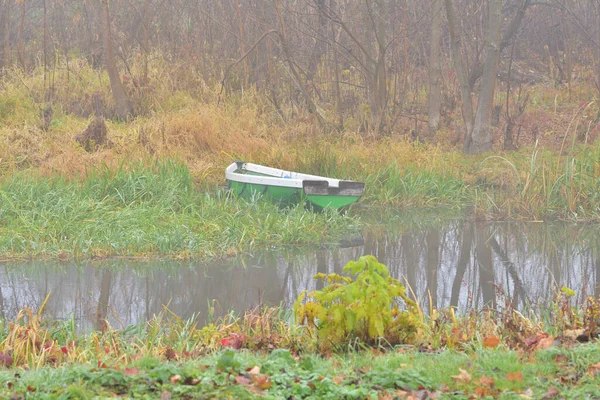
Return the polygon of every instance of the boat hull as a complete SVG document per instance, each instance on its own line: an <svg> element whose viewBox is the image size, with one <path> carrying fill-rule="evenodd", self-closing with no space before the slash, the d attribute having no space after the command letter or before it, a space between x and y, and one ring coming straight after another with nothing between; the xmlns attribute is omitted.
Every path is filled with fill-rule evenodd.
<svg viewBox="0 0 600 400"><path fill-rule="evenodd" d="M248 199L259 195L264 196L278 203L286 205L295 204L306 201L316 208L322 209L327 208L343 208L359 200L364 190L364 184L360 182L346 181L280 170L248 163L237 162L229 166L226 172L227 182L230 190L238 196Z"/></svg>

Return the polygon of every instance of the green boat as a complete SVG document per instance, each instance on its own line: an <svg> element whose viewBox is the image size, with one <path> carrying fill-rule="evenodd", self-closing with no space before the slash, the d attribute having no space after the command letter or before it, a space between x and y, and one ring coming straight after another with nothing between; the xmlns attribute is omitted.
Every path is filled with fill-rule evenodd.
<svg viewBox="0 0 600 400"><path fill-rule="evenodd" d="M240 161L236 161L227 167L226 176L228 187L241 197L248 198L258 195L262 195L282 204L291 204L301 202L305 200L317 208L334 208L338 209L349 205L355 202L362 196L364 189L364 183L360 182L342 180L288 171Z"/></svg>

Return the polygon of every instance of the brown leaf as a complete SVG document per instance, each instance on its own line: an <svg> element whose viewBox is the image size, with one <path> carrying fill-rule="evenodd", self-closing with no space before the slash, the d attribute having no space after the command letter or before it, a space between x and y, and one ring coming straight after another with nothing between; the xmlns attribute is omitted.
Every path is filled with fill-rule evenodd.
<svg viewBox="0 0 600 400"><path fill-rule="evenodd" d="M172 348L168 347L164 352L164 354L165 358L169 361L175 360L178 356L174 350Z"/></svg>
<svg viewBox="0 0 600 400"><path fill-rule="evenodd" d="M254 384L258 389L262 390L266 390L271 388L272 384L268 376L264 375L260 375L262 376L256 376L254 379Z"/></svg>
<svg viewBox="0 0 600 400"><path fill-rule="evenodd" d="M553 347L554 343L554 339L552 336L548 336L548 337L542 339L538 342L536 346L536 350L542 350L547 349Z"/></svg>
<svg viewBox="0 0 600 400"><path fill-rule="evenodd" d="M534 395L533 389L529 388L528 389L521 393L519 397L525 399L532 399Z"/></svg>
<svg viewBox="0 0 600 400"><path fill-rule="evenodd" d="M132 368L125 368L124 373L126 376L130 376L137 375L139 372L138 368L136 367Z"/></svg>
<svg viewBox="0 0 600 400"><path fill-rule="evenodd" d="M452 376L452 379L456 380L459 383L466 383L466 384L470 383L471 379L472 379L470 374L466 371L463 369L459 368L459 374L455 376Z"/></svg>
<svg viewBox="0 0 600 400"><path fill-rule="evenodd" d="M172 384L176 384L181 380L181 376L179 375L174 375L170 377L170 381Z"/></svg>
<svg viewBox="0 0 600 400"><path fill-rule="evenodd" d="M597 376L600 372L600 362L598 362L598 363L590 365L588 368L588 373L593 376Z"/></svg>
<svg viewBox="0 0 600 400"><path fill-rule="evenodd" d="M480 385L481 385L485 387L490 387L490 388L494 387L495 383L494 379L486 376L482 376L479 380Z"/></svg>
<svg viewBox="0 0 600 400"><path fill-rule="evenodd" d="M543 399L554 399L558 394L559 396L559 392L556 388L550 387L546 393L542 398Z"/></svg>
<svg viewBox="0 0 600 400"><path fill-rule="evenodd" d="M190 386L194 386L198 385L201 381L201 379L197 378L193 378L189 377L184 380L184 384Z"/></svg>
<svg viewBox="0 0 600 400"><path fill-rule="evenodd" d="M247 386L251 384L251 380L242 375L239 375L234 378L236 383L240 385Z"/></svg>
<svg viewBox="0 0 600 400"><path fill-rule="evenodd" d="M341 375L338 375L333 378L333 382L339 385L342 384L345 378L345 377Z"/></svg>
<svg viewBox="0 0 600 400"><path fill-rule="evenodd" d="M162 392L161 395L160 399L163 400L170 400L172 396L172 394L166 390Z"/></svg>
<svg viewBox="0 0 600 400"><path fill-rule="evenodd" d="M564 354L555 354L553 357L554 361L559 364L566 364L569 360L568 356L567 356Z"/></svg>
<svg viewBox="0 0 600 400"><path fill-rule="evenodd" d="M247 370L248 374L255 376L260 374L260 368L259 366L255 366Z"/></svg>
<svg viewBox="0 0 600 400"><path fill-rule="evenodd" d="M485 337L483 342L483 346L487 348L495 348L499 345L500 341L500 338L496 337Z"/></svg>
<svg viewBox="0 0 600 400"><path fill-rule="evenodd" d="M13 359L10 355L0 352L0 366L10 367L13 363Z"/></svg>
<svg viewBox="0 0 600 400"><path fill-rule="evenodd" d="M519 382L523 381L523 377L521 371L516 371L518 372L512 372L507 374L506 377L510 382Z"/></svg>

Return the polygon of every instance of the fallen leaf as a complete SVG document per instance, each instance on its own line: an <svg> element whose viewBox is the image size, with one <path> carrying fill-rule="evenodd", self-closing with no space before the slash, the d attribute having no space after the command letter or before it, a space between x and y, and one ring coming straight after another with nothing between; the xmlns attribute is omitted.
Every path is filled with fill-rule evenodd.
<svg viewBox="0 0 600 400"><path fill-rule="evenodd" d="M201 379L197 378L193 378L189 377L184 380L184 384L190 386L194 386L198 385L201 381Z"/></svg>
<svg viewBox="0 0 600 400"><path fill-rule="evenodd" d="M562 364L560 363L565 364L568 362L569 358L564 354L555 354L553 357L554 361L557 363Z"/></svg>
<svg viewBox="0 0 600 400"><path fill-rule="evenodd" d="M258 389L262 390L266 390L272 388L272 384L268 376L264 375L260 375L262 376L256 376L254 379L254 384Z"/></svg>
<svg viewBox="0 0 600 400"><path fill-rule="evenodd" d="M531 347L537 344L541 340L548 337L548 334L544 333L543 333L532 337L530 337L524 340L524 342L527 347Z"/></svg>
<svg viewBox="0 0 600 400"><path fill-rule="evenodd" d="M179 375L174 375L170 377L170 381L172 384L176 384L181 380L181 376Z"/></svg>
<svg viewBox="0 0 600 400"><path fill-rule="evenodd" d="M333 382L339 385L342 384L345 378L344 376L340 375L333 377Z"/></svg>
<svg viewBox="0 0 600 400"><path fill-rule="evenodd" d="M598 362L598 363L590 365L588 368L588 373L593 376L595 376L599 374L600 372L600 362Z"/></svg>
<svg viewBox="0 0 600 400"><path fill-rule="evenodd" d="M487 348L495 348L498 346L500 342L500 338L496 337L485 337L485 338L483 342L483 346Z"/></svg>
<svg viewBox="0 0 600 400"><path fill-rule="evenodd" d="M178 357L176 353L172 348L168 347L164 352L164 354L165 358L169 361L175 360Z"/></svg>
<svg viewBox="0 0 600 400"><path fill-rule="evenodd" d="M508 381L513 382L519 382L523 381L523 377L521 371L516 371L518 372L512 372L507 374L506 377Z"/></svg>
<svg viewBox="0 0 600 400"><path fill-rule="evenodd" d="M543 399L552 399L559 395L559 391L556 388L550 387L546 393L542 398Z"/></svg>
<svg viewBox="0 0 600 400"><path fill-rule="evenodd" d="M0 366L10 367L13 363L13 359L10 355L0 352Z"/></svg>
<svg viewBox="0 0 600 400"><path fill-rule="evenodd" d="M138 368L136 367L132 368L125 368L124 373L125 375L130 376L137 375L139 372Z"/></svg>
<svg viewBox="0 0 600 400"><path fill-rule="evenodd" d="M495 383L494 379L486 376L482 376L479 380L480 385L481 385L485 387L494 387Z"/></svg>
<svg viewBox="0 0 600 400"><path fill-rule="evenodd" d="M519 395L520 398L527 399L532 399L534 395L533 389L529 388L523 392Z"/></svg>
<svg viewBox="0 0 600 400"><path fill-rule="evenodd" d="M172 394L171 393L167 391L163 391L161 394L161 400L170 400L172 396Z"/></svg>
<svg viewBox="0 0 600 400"><path fill-rule="evenodd" d="M247 386L251 384L251 380L250 379L245 377L246 376L239 375L234 378L236 383L245 386Z"/></svg>
<svg viewBox="0 0 600 400"><path fill-rule="evenodd" d="M260 374L260 368L259 366L255 366L246 371L248 372L248 374L255 376Z"/></svg>
<svg viewBox="0 0 600 400"><path fill-rule="evenodd" d="M542 339L538 342L536 346L536 350L542 350L547 349L553 347L554 343L554 339L552 336L548 336L548 337Z"/></svg>
<svg viewBox="0 0 600 400"><path fill-rule="evenodd" d="M460 383L466 383L466 384L470 383L471 379L472 379L470 374L466 371L463 369L459 368L459 374L455 376L452 376L452 380L453 379Z"/></svg>

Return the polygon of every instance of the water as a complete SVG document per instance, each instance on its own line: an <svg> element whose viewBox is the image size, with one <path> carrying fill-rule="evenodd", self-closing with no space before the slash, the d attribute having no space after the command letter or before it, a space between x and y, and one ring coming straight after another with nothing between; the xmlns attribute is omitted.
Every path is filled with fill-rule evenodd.
<svg viewBox="0 0 600 400"><path fill-rule="evenodd" d="M306 289L317 289L319 284L311 278L318 272L341 272L347 262L366 254L373 254L390 269L392 275L408 283L425 309L429 309L430 298L435 307L456 306L462 311L489 306L504 306L508 301L518 308L537 304L552 297L557 287L568 286L576 291L579 300L598 293L597 289L600 285L600 237L596 226L555 223L478 223L461 219L441 222L437 227L415 228L400 234L355 238L334 249L298 249L271 251L215 262L209 265L192 262L157 261L145 262L126 260L61 264L56 262L0 263L0 318L13 319L20 308L29 307L36 311L50 292L50 297L45 309L47 317L59 320L74 320L80 330L88 331L99 326L105 317L113 327L119 328L146 321L166 306L177 315L187 318L199 313L201 322L209 319L209 308L217 316L232 310L240 312L260 304L292 306L298 293Z"/></svg>

